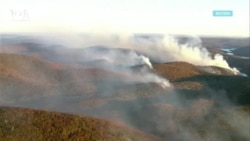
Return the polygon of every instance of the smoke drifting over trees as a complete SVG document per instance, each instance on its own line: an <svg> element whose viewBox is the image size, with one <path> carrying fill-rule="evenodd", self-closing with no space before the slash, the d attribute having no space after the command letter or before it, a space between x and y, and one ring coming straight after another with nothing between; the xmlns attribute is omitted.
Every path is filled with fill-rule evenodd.
<svg viewBox="0 0 250 141"><path fill-rule="evenodd" d="M0 79L0 104L7 106L18 106L43 109L94 116L120 121L148 133L159 137L163 140L177 141L210 140L217 141L226 140L249 140L250 138L246 131L250 130L248 125L249 109L242 107L250 103L240 101L249 97L249 78L240 76L236 68L230 67L222 55L218 54L213 57L201 43L200 39L196 37L191 39L184 43L179 43L177 38L168 35L161 38L152 38L136 37L132 35L125 36L109 35L105 36L83 35L41 35L37 34L30 36L3 36L0 46L0 68L1 72ZM235 84L226 85L231 82Z"/></svg>

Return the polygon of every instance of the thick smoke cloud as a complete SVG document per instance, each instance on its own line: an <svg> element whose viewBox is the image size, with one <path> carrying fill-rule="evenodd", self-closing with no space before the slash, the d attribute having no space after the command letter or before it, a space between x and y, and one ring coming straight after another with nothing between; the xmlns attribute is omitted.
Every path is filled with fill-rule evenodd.
<svg viewBox="0 0 250 141"><path fill-rule="evenodd" d="M223 56L219 54L216 54L213 59L211 56L211 55L206 48L202 47L202 43L200 39L198 38L194 38L188 41L187 43L183 44L178 44L178 40L171 37L168 36L167 39L165 36L163 43L163 52L169 52L169 53L174 61L185 61L196 65L207 66L216 66L232 70L233 71L238 74L238 70L235 68L231 68L228 64L226 60L224 60ZM162 58L162 60L168 60L167 57L166 58Z"/></svg>
<svg viewBox="0 0 250 141"><path fill-rule="evenodd" d="M94 38L96 37L82 36L70 36L54 35L56 36L46 35L42 36L40 35L27 36L25 39L25 36L22 38L24 43L29 42L33 42L42 44L42 48L45 48L52 51L57 52L54 54L59 54L64 57L58 58L58 56L48 56L53 59L50 60L59 60L59 62L65 61L68 58L72 59L71 63L81 62L82 64L87 66L110 70L131 78L130 82L139 83L158 83L163 87L172 87L168 80L157 75L151 71L153 68L149 58L141 54L139 54L132 50L112 50L104 49L101 47L107 45L101 41L96 41ZM72 47L80 47L81 45L84 50L77 53L79 57L75 57L74 54L76 52L71 52ZM106 39L101 39L108 43L114 43L110 39L115 37L109 37ZM141 66L140 71L134 72L132 67L136 67L137 66ZM13 42L16 43L15 40L17 40L19 44L21 39L14 36ZM95 44L81 44L86 41L87 42L95 42ZM60 47L55 50L53 49L54 45L58 45L59 43ZM51 46L51 48L47 47Z"/></svg>
<svg viewBox="0 0 250 141"><path fill-rule="evenodd" d="M49 40L47 36L45 39L47 41L51 40L53 42L56 40L60 41L60 43L68 47L84 48L92 46L99 45L105 46L111 48L117 48L130 49L142 53L150 58L150 60L159 63L163 63L177 61L183 61L191 63L195 65L208 66L216 66L228 69L232 71L236 74L239 74L239 71L235 68L231 68L225 59L219 54L215 54L213 58L211 54L204 46L203 48L202 43L199 37L193 37L185 43L180 44L177 37L172 36L168 35L164 35L163 38L151 37L145 38L142 36L135 35L122 35L124 36L116 35L77 35L79 36L74 35L66 37L62 35L58 36L59 35L52 36Z"/></svg>
<svg viewBox="0 0 250 141"><path fill-rule="evenodd" d="M143 55L140 55L135 52L131 50L111 50L102 51L102 49L106 50L104 49L106 48L99 48L91 47L88 49L84 50L83 54L82 55L86 63L85 64L92 66L110 70L125 74L126 76L130 76L131 78L134 82L143 83L157 83L164 88L167 87L171 87L171 85L168 80L157 75L151 72L153 68L149 58ZM138 67L141 69L139 70L133 70L133 67Z"/></svg>

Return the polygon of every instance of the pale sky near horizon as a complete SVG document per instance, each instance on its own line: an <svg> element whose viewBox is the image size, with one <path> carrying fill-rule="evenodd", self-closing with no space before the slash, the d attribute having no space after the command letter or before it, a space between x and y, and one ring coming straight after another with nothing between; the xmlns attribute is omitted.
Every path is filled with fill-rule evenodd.
<svg viewBox="0 0 250 141"><path fill-rule="evenodd" d="M249 0L174 0L91 0L21 0L0 0L0 32L38 32L42 31L49 32L82 32L113 33L153 33L176 34L206 35L225 36L234 36L249 37L249 26L250 22L249 7ZM214 17L212 13L213 10L233 10L233 17Z"/></svg>

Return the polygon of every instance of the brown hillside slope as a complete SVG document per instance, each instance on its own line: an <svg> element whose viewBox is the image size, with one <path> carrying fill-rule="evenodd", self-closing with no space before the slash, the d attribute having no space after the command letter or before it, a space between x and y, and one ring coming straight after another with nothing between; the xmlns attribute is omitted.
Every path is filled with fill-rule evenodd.
<svg viewBox="0 0 250 141"><path fill-rule="evenodd" d="M98 91L100 92L111 84L115 86L118 84L123 84L126 82L133 81L134 78L128 75L117 72L110 71L97 68L86 68L78 66L72 66L60 64L43 60L39 58L35 57L22 55L12 54L0 54L0 89L2 98L0 101L4 103L8 100L15 102L20 100L25 101L33 98L31 96L38 97L42 96L65 95L79 95L89 97L96 95Z"/></svg>
<svg viewBox="0 0 250 141"><path fill-rule="evenodd" d="M82 116L73 115L51 112L41 111L28 109L18 108L12 108L0 107L0 141L17 140L23 140L28 141L35 140L37 141L44 140L48 141L53 140L61 140L74 141L78 140L85 141L83 140L90 141L133 141L147 141L158 140L154 137L146 134L139 131L114 122L106 121L100 119Z"/></svg>
<svg viewBox="0 0 250 141"><path fill-rule="evenodd" d="M101 80L118 81L132 81L133 78L129 78L129 74L116 72L104 69L96 68L88 68L84 66L71 65L67 65L53 62L46 61L42 59L32 56L21 55L13 54L5 54L1 53L0 56L0 72L2 77L14 78L20 80L27 82L30 82L37 83L35 82L57 84L55 83L67 81L68 83L74 80L75 81L82 81L86 80L87 81L93 80L97 81Z"/></svg>
<svg viewBox="0 0 250 141"><path fill-rule="evenodd" d="M197 90L202 88L202 86L199 82L193 81L188 81L176 82L180 79L187 78L194 76L197 76L202 74L202 72L195 66L189 63L183 62L170 62L172 63L158 64L154 64L153 67L155 71L155 72L171 81L174 84L175 88L186 89L192 89Z"/></svg>
<svg viewBox="0 0 250 141"><path fill-rule="evenodd" d="M169 62L171 63L159 64L154 64L153 66L156 72L163 76L167 78L171 81L175 81L180 79L202 75L206 74L207 75L235 75L230 70L214 66L198 66L185 62Z"/></svg>
<svg viewBox="0 0 250 141"><path fill-rule="evenodd" d="M154 64L153 67L157 73L158 73L169 79L170 81L174 81L180 79L180 78L184 78L194 76L201 74L201 72L193 65L189 63L183 62L171 62L173 63L159 64Z"/></svg>
<svg viewBox="0 0 250 141"><path fill-rule="evenodd" d="M12 54L0 54L0 72L2 77L10 77L8 78L14 77L20 80L28 82L48 82L48 81L53 83L54 82L58 80L55 80L60 78L58 78L59 76L59 71L61 71L65 68L63 66L59 64L53 63L39 59L39 58L22 55ZM53 77L57 75L58 75L57 77Z"/></svg>

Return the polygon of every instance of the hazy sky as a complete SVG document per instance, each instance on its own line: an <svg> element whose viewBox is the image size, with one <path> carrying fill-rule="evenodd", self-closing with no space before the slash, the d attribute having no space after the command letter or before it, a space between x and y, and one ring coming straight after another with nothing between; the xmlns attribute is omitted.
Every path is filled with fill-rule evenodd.
<svg viewBox="0 0 250 141"><path fill-rule="evenodd" d="M71 32L95 32L104 33L108 32L115 33L136 33L156 33L179 34L212 35L239 36L249 36L249 0L122 0L40 0L0 0L0 32L29 32L40 31ZM213 10L233 10L233 17L214 17L212 13Z"/></svg>

